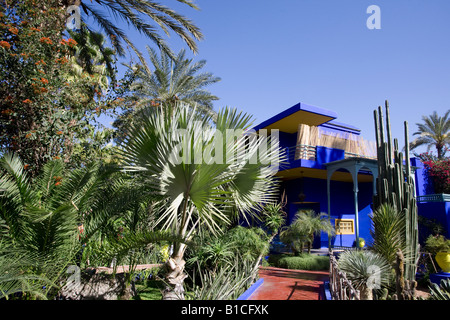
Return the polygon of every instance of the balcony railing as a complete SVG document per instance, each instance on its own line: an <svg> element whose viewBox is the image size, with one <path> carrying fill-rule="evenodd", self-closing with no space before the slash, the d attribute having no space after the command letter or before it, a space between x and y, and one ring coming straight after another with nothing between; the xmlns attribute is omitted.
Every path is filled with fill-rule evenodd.
<svg viewBox="0 0 450 320"><path fill-rule="evenodd" d="M297 145L295 146L289 147L285 149L286 151L286 155L289 162L291 163L296 160L302 159L307 160L316 160L316 146L306 145Z"/></svg>
<svg viewBox="0 0 450 320"><path fill-rule="evenodd" d="M301 144L285 148L287 158L290 164L294 161L299 159L316 161L317 157L317 146ZM363 158L370 159L376 159L376 156L346 152L345 151L344 156L345 159L353 157Z"/></svg>
<svg viewBox="0 0 450 320"><path fill-rule="evenodd" d="M417 198L417 202L450 202L450 194L428 194L430 195L426 195L418 196Z"/></svg>

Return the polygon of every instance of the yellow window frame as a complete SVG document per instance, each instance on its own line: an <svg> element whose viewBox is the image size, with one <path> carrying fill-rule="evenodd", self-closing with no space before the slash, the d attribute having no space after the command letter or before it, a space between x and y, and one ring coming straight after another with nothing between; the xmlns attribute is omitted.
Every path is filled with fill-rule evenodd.
<svg viewBox="0 0 450 320"><path fill-rule="evenodd" d="M335 228L336 234L341 235L349 234L353 234L355 233L354 229L354 219L335 219Z"/></svg>

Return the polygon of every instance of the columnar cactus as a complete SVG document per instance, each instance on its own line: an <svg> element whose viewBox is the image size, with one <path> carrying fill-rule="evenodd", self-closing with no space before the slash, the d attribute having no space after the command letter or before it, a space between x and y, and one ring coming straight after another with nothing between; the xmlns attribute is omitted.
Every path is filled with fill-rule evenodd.
<svg viewBox="0 0 450 320"><path fill-rule="evenodd" d="M410 166L409 149L408 126L407 120L404 122L405 136L405 154L399 151L397 138L392 145L391 140L391 132L389 114L389 105L387 100L385 104L386 112L386 127L384 127L384 123L382 108L378 106L378 112L374 109L374 115L376 134L377 152L379 175L377 179L377 192L374 198L374 209L378 208L382 203L388 203L404 214L406 227L404 237L406 247L403 253L405 257L404 270L404 279L412 284L415 278L419 254L417 207L415 196L415 185Z"/></svg>

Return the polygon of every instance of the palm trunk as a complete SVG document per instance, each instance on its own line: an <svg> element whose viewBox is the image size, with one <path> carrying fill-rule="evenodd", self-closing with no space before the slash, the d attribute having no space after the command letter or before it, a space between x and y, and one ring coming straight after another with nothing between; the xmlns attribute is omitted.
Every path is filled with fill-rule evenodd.
<svg viewBox="0 0 450 320"><path fill-rule="evenodd" d="M184 272L185 261L184 258L185 244L180 244L178 249L173 256L169 258L166 264L167 273L165 278L166 282L166 287L163 293L163 300L184 300L184 281L187 276Z"/></svg>
<svg viewBox="0 0 450 320"><path fill-rule="evenodd" d="M184 280L187 276L184 272L185 261L183 256L187 245L177 242L179 243L174 243L173 253L166 263L166 268L167 272L166 277L166 287L163 293L163 300L184 300ZM182 239L186 236L188 227L192 214L192 210L188 210L188 199L185 198L181 213L181 222L179 226L179 235Z"/></svg>
<svg viewBox="0 0 450 320"><path fill-rule="evenodd" d="M373 296L372 289L368 288L369 287L364 286L360 291L361 296L360 297L361 300L373 300Z"/></svg>

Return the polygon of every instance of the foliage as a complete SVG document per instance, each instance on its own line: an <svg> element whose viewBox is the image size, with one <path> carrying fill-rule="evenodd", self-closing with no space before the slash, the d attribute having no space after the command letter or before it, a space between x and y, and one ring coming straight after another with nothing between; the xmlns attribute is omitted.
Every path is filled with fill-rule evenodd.
<svg viewBox="0 0 450 320"><path fill-rule="evenodd" d="M94 116L102 112L99 100L98 82L93 74L82 72L72 77L75 64L70 62L77 50L77 43L73 38L63 38L64 22L64 11L59 5L59 1L54 0L36 4L33 0L16 2L9 6L2 6L0 13L0 34L2 46L0 48L0 128L0 145L2 152L8 151L15 152L22 160L26 169L34 176L38 173L43 165L49 160L62 159L68 162L73 151L75 140L82 137L85 126L94 123Z"/></svg>
<svg viewBox="0 0 450 320"><path fill-rule="evenodd" d="M109 86L109 79L111 79L114 85L116 82L116 76L115 55L113 50L106 46L106 41L104 36L101 33L90 31L84 24L80 30L74 31L69 30L68 32L71 37L77 44L72 50L73 54L70 59L72 75L68 78L80 77L84 74L88 74L92 78L94 78L95 88L96 93L100 96L106 92Z"/></svg>
<svg viewBox="0 0 450 320"><path fill-rule="evenodd" d="M391 140L391 129L389 109L389 104L387 100L385 103L386 115L386 124L384 124L384 118L381 106L374 111L375 129L377 145L377 149L378 169L379 175L376 181L376 193L373 199L375 211L383 204L389 204L395 210L400 212L405 217L404 222L404 231L401 236L405 247L399 255L404 256L405 264L400 267L404 270L404 279L405 284L404 288L414 288L415 278L419 256L418 210L415 196L415 186L414 175L411 168L410 159L408 122L404 121L404 128L405 150L404 154L399 151L398 143L397 139ZM398 291L399 298L404 297L410 297L410 292L403 292L402 297ZM397 278L401 278L399 272L403 273L403 270L397 269Z"/></svg>
<svg viewBox="0 0 450 320"><path fill-rule="evenodd" d="M429 153L424 153L419 156L425 167L430 178L432 179L435 192L436 194L445 193L450 193L450 158L446 157L437 158Z"/></svg>
<svg viewBox="0 0 450 320"><path fill-rule="evenodd" d="M308 245L308 253L310 253L313 241L314 241L314 236L324 232L330 236L334 234L334 228L330 222L326 213L316 214L314 210L301 210L296 215L293 222L284 230L280 233L280 240L284 243L290 246L294 253L300 253L303 251L303 247L305 243Z"/></svg>
<svg viewBox="0 0 450 320"><path fill-rule="evenodd" d="M450 280L446 279L442 279L439 285L435 284L436 283L431 283L431 286L429 287L430 291L430 295L429 299L432 300L443 300L447 301L450 300Z"/></svg>
<svg viewBox="0 0 450 320"><path fill-rule="evenodd" d="M322 256L311 254L306 253L302 253L298 256L284 255L279 255L274 257L270 256L269 259L269 263L273 264L276 267L299 270L303 270L322 271L329 270L329 256Z"/></svg>
<svg viewBox="0 0 450 320"><path fill-rule="evenodd" d="M46 280L48 292L64 271L67 265L74 262L75 255L81 246L77 239L78 232L77 225L77 208L84 206L78 197L83 195L83 190L71 189L69 181L63 180L63 167L61 161L52 161L44 166L42 174L32 183L23 168L22 162L17 158L6 154L0 161L1 172L0 187L3 191L0 201L0 219L4 220L8 230L7 250L2 250L2 258L5 263L16 264L12 261L18 262L16 274L26 276L32 279L42 278ZM13 280L21 280L23 276L13 278L2 285L8 285ZM3 287L2 291L7 295L11 293ZM44 296L43 292L38 296Z"/></svg>
<svg viewBox="0 0 450 320"><path fill-rule="evenodd" d="M162 295L161 291L164 289L164 285L162 281L158 280L144 280L146 281L142 281L142 283L138 283L135 285L136 289L136 294L137 295L133 296L133 300L160 300L162 299Z"/></svg>
<svg viewBox="0 0 450 320"><path fill-rule="evenodd" d="M422 116L423 123L417 123L418 131L412 135L418 135L419 137L412 141L410 145L411 150L419 146L423 145L427 145L428 151L434 146L437 152L437 158L441 159L444 157L450 142L450 134L449 136L450 128L450 109L442 117L438 115L435 110L431 115L427 116Z"/></svg>
<svg viewBox="0 0 450 320"><path fill-rule="evenodd" d="M218 236L210 233L199 236L194 241L195 244L186 255L190 258L186 261L188 265L196 265L215 274L219 267L234 264L237 257L241 262L245 261L249 263L255 263L261 254L268 254L268 243L266 234L259 228L246 228L241 226L237 226Z"/></svg>
<svg viewBox="0 0 450 320"><path fill-rule="evenodd" d="M283 208L284 204L279 202L275 202L273 203L269 203L265 205L261 213L262 219L264 226L269 230L272 240L286 222L286 213Z"/></svg>
<svg viewBox="0 0 450 320"><path fill-rule="evenodd" d="M114 125L118 130L118 139L121 141L126 130L135 119L137 115L142 109L153 108L163 105L169 105L174 106L177 101L181 101L189 105L197 107L197 110L203 114L215 115L213 108L212 102L219 99L209 92L206 87L221 80L208 72L199 73L206 63L205 59L194 63L192 59L185 58L185 51L181 50L175 58L172 58L162 50L160 58L154 49L147 47L150 59L153 66L153 70L149 70L141 65L134 65L128 66L127 78L129 78L129 87L127 87L127 97L122 105L123 113L115 120Z"/></svg>
<svg viewBox="0 0 450 320"><path fill-rule="evenodd" d="M235 259L232 264L224 265L220 267L216 273L210 273L198 267L196 270L200 279L200 286L194 281L192 288L193 293L192 298L194 300L236 300L251 284L251 282L257 272L252 263L248 261L244 262Z"/></svg>
<svg viewBox="0 0 450 320"><path fill-rule="evenodd" d="M346 273L347 278L352 281L352 283L356 289L360 290L363 297L361 298L372 300L372 289L378 289L389 286L392 279L391 265L389 263L384 257L377 253L367 250L359 250L353 251L346 251L340 254L338 264L340 270Z"/></svg>
<svg viewBox="0 0 450 320"><path fill-rule="evenodd" d="M403 237L405 226L405 219L402 213L389 204L383 204L373 211L371 218L371 228L370 232L373 239L373 244L369 247L374 251L381 255L392 265L396 262L396 254L399 249L404 251L405 249L404 237Z"/></svg>
<svg viewBox="0 0 450 320"><path fill-rule="evenodd" d="M136 224L135 217L142 212L132 211L150 196L141 190L138 181L127 178L114 167L105 167L97 163L92 163L83 168L67 170L61 160L54 160L45 164L41 173L32 180L23 168L23 163L16 157L5 155L0 161L2 172L0 179L0 187L3 191L0 200L0 217L6 226L7 232L6 240L0 239L9 250L18 254L19 260L10 255L3 260L13 265L13 261L23 261L16 274L37 279L46 283L47 290L43 294L48 297L55 293L53 289L65 275L66 267L72 264L85 265L88 259L95 267L99 263L111 262L111 258L103 259L109 249L117 256L128 246L131 240L115 242L110 239L118 234L113 225L119 222L127 228L125 232L138 231L147 226L148 220L142 219ZM143 243L150 242L154 234L135 234L134 242L143 247ZM29 258L33 262L31 266L24 260L22 256ZM114 250L107 246L114 245Z"/></svg>
<svg viewBox="0 0 450 320"><path fill-rule="evenodd" d="M168 37L172 31L181 38L195 54L197 51L197 46L195 40L201 40L203 36L199 28L190 20L164 5L151 1L138 0L136 1L104 1L98 0L90 1L86 1L62 0L64 13L70 5L77 3L80 7L80 11L93 20L101 29L111 41L113 47L117 54L123 57L125 54L124 44L135 52L141 61L145 66L145 62L141 53L130 39L127 34L112 21L111 17L105 15L104 9L111 13L113 17L123 21L153 42L157 47L161 48L166 52L171 52L159 31L162 30ZM181 3L185 4L194 9L199 9L191 0L175 0ZM81 20L85 23L87 19L81 14Z"/></svg>
<svg viewBox="0 0 450 320"><path fill-rule="evenodd" d="M269 165L279 163L278 146L269 146L269 152L260 156L255 164L250 162L251 155L255 154L260 144L268 142L264 139L260 139L253 144L246 146L246 153L237 151L244 146L242 133L249 125L249 117L238 113L234 110L225 109L218 114L216 123L214 128L209 117L201 117L189 106L181 104L169 112L164 108L151 109L144 113L141 122L133 125L123 146L124 169L142 176L146 183L146 187L161 199L154 204L159 209L156 224L164 230L171 230L181 238L189 238L202 228L216 233L240 214L252 214L261 207L261 203L273 201L277 191L277 186ZM168 277L176 277L172 284L180 290L183 277L184 262L183 258L186 246L175 242L173 253L167 264L172 270ZM219 133L226 138L227 129L238 133L237 139L217 139ZM226 161L219 156L234 155L236 161ZM204 158L200 161L196 158L200 153ZM214 149L215 159L210 158Z"/></svg>
<svg viewBox="0 0 450 320"><path fill-rule="evenodd" d="M439 252L450 252L450 239L446 239L445 236L441 235L435 235L437 236L430 235L427 239L425 243L425 249L429 252L433 254L437 254Z"/></svg>

